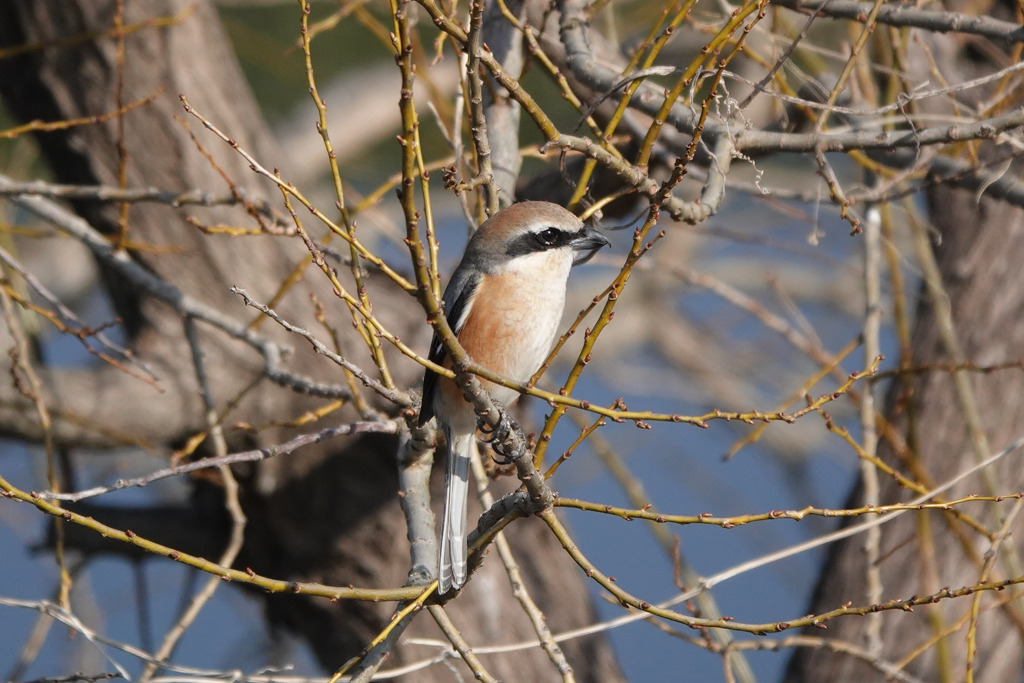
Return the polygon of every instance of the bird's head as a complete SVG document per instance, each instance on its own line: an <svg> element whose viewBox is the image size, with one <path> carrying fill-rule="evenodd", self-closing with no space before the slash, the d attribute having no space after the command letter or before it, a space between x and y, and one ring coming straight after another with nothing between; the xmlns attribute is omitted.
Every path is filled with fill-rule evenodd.
<svg viewBox="0 0 1024 683"><path fill-rule="evenodd" d="M488 219L473 236L466 250L466 256L475 259L487 271L509 265L521 259L535 260L535 255L543 255L544 261L559 262L571 266L586 262L602 247L610 242L598 231L584 224L576 215L553 203L538 201L528 201L511 205Z"/></svg>

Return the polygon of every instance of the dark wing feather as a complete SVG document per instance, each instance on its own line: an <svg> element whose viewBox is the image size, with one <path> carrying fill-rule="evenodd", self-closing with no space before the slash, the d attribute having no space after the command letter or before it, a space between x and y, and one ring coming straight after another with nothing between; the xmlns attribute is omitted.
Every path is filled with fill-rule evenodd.
<svg viewBox="0 0 1024 683"><path fill-rule="evenodd" d="M480 282L480 272L475 270L457 269L446 289L443 298L445 316L449 326L456 335L461 331ZM439 376L432 370L426 368L423 383L421 408L417 423L422 426L434 416L434 403L436 386ZM438 336L435 334L431 343L428 359L438 365L442 364L447 355L445 348Z"/></svg>

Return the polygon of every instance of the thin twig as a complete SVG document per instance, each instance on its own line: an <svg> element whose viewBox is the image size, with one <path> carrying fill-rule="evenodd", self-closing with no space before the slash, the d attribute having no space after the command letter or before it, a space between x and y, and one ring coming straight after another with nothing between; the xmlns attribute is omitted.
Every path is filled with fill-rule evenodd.
<svg viewBox="0 0 1024 683"><path fill-rule="evenodd" d="M447 614L441 605L429 605L428 610L447 637L474 674L475 678L483 683L497 683L497 679L489 673L477 657L458 629Z"/></svg>
<svg viewBox="0 0 1024 683"><path fill-rule="evenodd" d="M142 476L125 479L120 479L109 485L99 486L72 493L42 492L38 494L43 499L76 502L126 488L143 487L160 480L205 469L222 467L243 463L256 462L291 453L300 448L340 436L347 436L363 433L379 433L394 434L398 432L398 423L394 421L379 421L375 422L359 422L326 428L314 433L300 435L284 443L252 450L205 458L200 460L158 470Z"/></svg>
<svg viewBox="0 0 1024 683"><path fill-rule="evenodd" d="M880 339L882 307L881 298L881 215L877 207L872 206L867 209L864 227L864 279L865 307L862 331L864 358L869 360L880 355ZM874 603L881 602L883 593L882 576L880 563L881 551L881 530L876 526L865 531L863 542L865 567L866 601ZM878 435L876 427L876 410L870 384L860 395L860 418L862 447L864 452L873 458L877 457ZM870 460L862 459L860 463L861 479L863 487L863 504L867 507L880 505L880 488L878 471ZM882 631L882 615L869 615L866 630L866 649L874 656L878 656L883 650Z"/></svg>
<svg viewBox="0 0 1024 683"><path fill-rule="evenodd" d="M219 419L215 400L210 386L197 326L192 318L186 317L183 322L197 380L203 400L207 430L217 458L227 457L227 446ZM165 636L160 646L154 654L154 661L147 663L139 679L144 683L150 681L165 661L170 657L180 640L195 621L204 607L223 583L219 577L210 576ZM217 562L222 566L232 566L241 550L244 540L244 533L247 520L239 499L239 486L229 466L222 464L217 467L224 487L224 504L232 523L229 541Z"/></svg>
<svg viewBox="0 0 1024 683"><path fill-rule="evenodd" d="M508 540L502 532L495 537L495 545L508 577L513 596L518 602L529 620L534 631L537 635L543 649L560 674L564 683L572 683L575 679L573 670L561 649L554 640L544 614L534 600L526 585ZM487 486L488 478L478 451L474 444L471 462L474 478L477 484L477 494L485 510L494 507L495 501Z"/></svg>

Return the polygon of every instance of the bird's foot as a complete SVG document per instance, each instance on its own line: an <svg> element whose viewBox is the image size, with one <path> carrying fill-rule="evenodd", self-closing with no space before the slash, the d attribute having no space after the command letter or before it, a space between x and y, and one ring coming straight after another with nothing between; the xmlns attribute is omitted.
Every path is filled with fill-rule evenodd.
<svg viewBox="0 0 1024 683"><path fill-rule="evenodd" d="M518 423L508 415L507 409L496 403L499 414L499 421L492 429L482 422L479 426L482 433L494 452L494 461L500 465L508 465L523 457L526 451L526 441L524 433Z"/></svg>

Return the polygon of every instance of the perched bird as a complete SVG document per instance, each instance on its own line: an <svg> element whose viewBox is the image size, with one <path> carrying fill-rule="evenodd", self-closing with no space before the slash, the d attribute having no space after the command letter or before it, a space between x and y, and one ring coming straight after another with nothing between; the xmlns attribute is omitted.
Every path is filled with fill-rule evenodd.
<svg viewBox="0 0 1024 683"><path fill-rule="evenodd" d="M452 276L443 297L446 320L462 346L475 362L511 381L525 382L538 370L549 353L556 338L563 310L570 267L588 261L598 249L609 244L607 239L564 208L548 202L532 201L512 205L486 220L469 240L461 261ZM439 591L440 595L464 585L467 573L467 505L470 457L479 418L456 384L427 369L424 380L422 404L418 420L422 426L434 415L447 438L445 492L439 563ZM506 407L519 396L517 390L480 380L491 399ZM435 334L428 359L442 365L450 364L443 345Z"/></svg>

